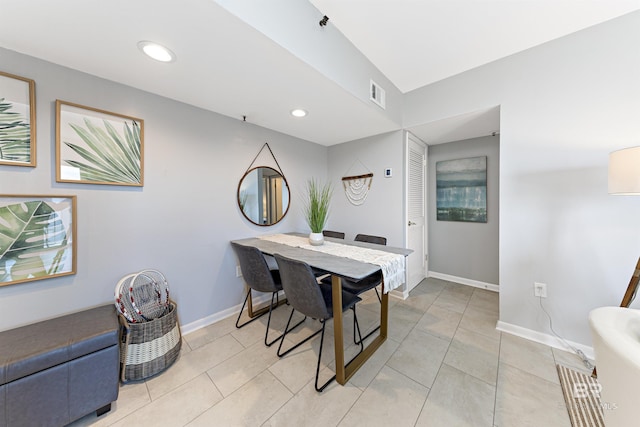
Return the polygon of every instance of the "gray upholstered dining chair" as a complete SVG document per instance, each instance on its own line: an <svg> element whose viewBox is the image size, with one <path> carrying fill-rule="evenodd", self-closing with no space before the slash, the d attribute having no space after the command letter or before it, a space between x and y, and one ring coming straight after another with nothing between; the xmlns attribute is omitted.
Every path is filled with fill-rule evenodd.
<svg viewBox="0 0 640 427"><path fill-rule="evenodd" d="M358 295L371 289L375 289L379 301L381 301L381 297L376 287L382 283L382 272L377 272L359 281L343 280L343 289L347 291ZM381 245L386 245L387 241L386 237L362 234L357 234L353 241L366 242Z"/></svg>
<svg viewBox="0 0 640 427"><path fill-rule="evenodd" d="M343 239L345 238L345 234L344 232L340 232L327 230L323 230L323 236L328 237L334 238Z"/></svg>
<svg viewBox="0 0 640 427"><path fill-rule="evenodd" d="M263 316L268 313L268 318L265 335L264 342L266 346L270 346L282 338L282 334L270 341L268 339L272 310L287 301L285 300L280 300L278 293L283 290L281 282L279 270L270 269L264 256L260 250L256 248L239 244L232 242L231 244L238 259L244 280L248 287L246 296L236 322L236 328L241 328ZM269 306L254 311L251 295L252 290L265 293L271 293L271 301ZM240 321L245 307L248 301L251 301L248 310L249 319L241 324ZM304 320L294 326L294 328L302 323Z"/></svg>
<svg viewBox="0 0 640 427"><path fill-rule="evenodd" d="M356 241L365 242L382 245L386 245L387 243L387 238L385 237L371 235L361 234L357 234L355 238L353 239Z"/></svg>
<svg viewBox="0 0 640 427"><path fill-rule="evenodd" d="M377 287L382 284L383 279L381 270L358 281L342 278L342 289L345 291L355 295L359 295L374 288L379 301L381 302L381 297L378 291ZM354 240L357 241L366 242L381 245L386 245L387 241L385 237L361 234L357 234ZM379 325L368 333L364 338L365 339L369 337L381 327ZM362 343L355 341L355 332L354 335L354 341L357 345Z"/></svg>
<svg viewBox="0 0 640 427"><path fill-rule="evenodd" d="M321 334L320 343L315 379L315 388L317 392L321 392L336 378L335 374L321 386L318 386L320 365L322 354L326 321L333 318L332 291L331 286L317 282L310 266L303 262L274 254L279 267L282 281L282 285L292 309L288 322L283 333L283 337L279 345L277 355L282 357L319 334ZM321 329L313 333L287 350L282 351L286 335L292 331L289 327L295 310L307 317L319 320L322 325ZM360 353L364 349L356 315L356 303L362 300L358 296L342 291L342 310L353 309L354 325L359 335Z"/></svg>
<svg viewBox="0 0 640 427"><path fill-rule="evenodd" d="M381 298L377 288L382 282L382 273L379 271L358 281L354 281L349 279L342 279L342 285L343 289L351 293L358 295L371 289L375 289L379 302ZM382 245L386 245L387 241L385 237L361 234L357 234L354 240L364 242ZM323 278L323 282L329 284L331 283L331 277Z"/></svg>

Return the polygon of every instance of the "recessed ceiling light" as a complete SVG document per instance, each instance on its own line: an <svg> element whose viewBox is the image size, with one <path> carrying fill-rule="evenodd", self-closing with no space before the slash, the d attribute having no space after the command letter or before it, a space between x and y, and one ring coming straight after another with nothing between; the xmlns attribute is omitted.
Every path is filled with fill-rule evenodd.
<svg viewBox="0 0 640 427"><path fill-rule="evenodd" d="M165 47L157 43L149 41L140 41L137 45L141 51L151 58L161 62L172 62L176 60L176 56L172 51Z"/></svg>
<svg viewBox="0 0 640 427"><path fill-rule="evenodd" d="M306 111L302 109L295 109L290 111L291 115L295 117L304 117L307 115L307 111Z"/></svg>

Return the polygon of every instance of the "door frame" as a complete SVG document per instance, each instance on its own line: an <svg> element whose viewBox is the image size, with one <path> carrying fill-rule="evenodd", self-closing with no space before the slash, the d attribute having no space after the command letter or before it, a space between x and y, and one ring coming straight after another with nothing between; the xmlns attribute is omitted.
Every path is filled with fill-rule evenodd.
<svg viewBox="0 0 640 427"><path fill-rule="evenodd" d="M404 237L405 245L408 245L409 239L408 213L409 213L408 205L409 199L408 195L409 191L409 143L410 139L424 148L425 163L424 168L424 193L423 197L424 205L424 221L423 248L425 256L423 273L425 278L428 277L428 263L429 259L428 246L428 159L428 144L423 141L409 131L405 129L404 142L404 178L405 182L404 189ZM407 298L411 289L409 289L409 273L408 268L405 268L405 283L403 297Z"/></svg>

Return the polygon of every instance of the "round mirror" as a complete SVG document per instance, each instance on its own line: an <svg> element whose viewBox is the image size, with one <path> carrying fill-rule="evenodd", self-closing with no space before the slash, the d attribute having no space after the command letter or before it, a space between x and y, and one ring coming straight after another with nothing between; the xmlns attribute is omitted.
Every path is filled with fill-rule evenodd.
<svg viewBox="0 0 640 427"><path fill-rule="evenodd" d="M282 174L271 167L257 167L250 170L244 175L239 184L237 196L239 208L245 217L251 222L257 225L264 226L272 225L278 223L286 214L288 210L290 201L288 184Z"/></svg>

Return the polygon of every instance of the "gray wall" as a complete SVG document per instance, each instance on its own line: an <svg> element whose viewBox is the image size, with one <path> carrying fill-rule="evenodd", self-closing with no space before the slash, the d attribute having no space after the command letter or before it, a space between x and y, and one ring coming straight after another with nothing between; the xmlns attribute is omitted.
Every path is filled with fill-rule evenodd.
<svg viewBox="0 0 640 427"><path fill-rule="evenodd" d="M183 325L220 313L230 313L230 309L241 303L243 290L241 278L235 278L235 258L228 240L266 233L307 229L301 214L300 195L307 178L314 176L324 180L327 169L327 148L236 120L6 50L0 49L0 67L3 71L33 79L36 83L37 127L37 168L0 166L0 194L53 194L78 195L77 275L0 287L0 330L112 301L114 286L123 275L145 268L155 268L163 272L169 280L172 296L178 303L180 320ZM145 126L144 188L59 183L55 183L55 132L54 103L58 99L141 118ZM269 143L292 189L291 207L285 219L274 227L261 227L249 224L241 214L236 203L237 184L265 141ZM258 163L275 166L269 155L260 157Z"/></svg>
<svg viewBox="0 0 640 427"><path fill-rule="evenodd" d="M328 149L328 175L334 185L334 195L331 215L328 221L328 229L345 232L347 240L352 240L358 233L378 235L387 237L389 246L404 246L404 204L403 191L404 187L403 168L403 131L397 131L332 146ZM374 174L372 185L364 204L357 206L350 203L346 197L341 181L342 177L364 174L369 172ZM394 173L391 178L384 178L384 168L392 168Z"/></svg>
<svg viewBox="0 0 640 427"><path fill-rule="evenodd" d="M429 146L428 151L428 224L429 270L435 272L494 285L499 285L499 240L499 171L500 167L499 152L499 136L488 136L461 141ZM478 156L487 156L487 223L479 223L440 221L436 220L436 162Z"/></svg>
<svg viewBox="0 0 640 427"><path fill-rule="evenodd" d="M598 306L619 305L640 253L640 197L613 197L607 194L607 169L609 152L639 144L640 138L640 50L637 45L640 35L640 11L626 15L405 94L404 125L408 127L497 105L501 106L500 129L500 320L504 323L551 335L547 319L533 294L533 282L542 282L548 284L548 297L543 303L553 319L554 329L566 339L589 345L591 341L587 319L589 311Z"/></svg>

